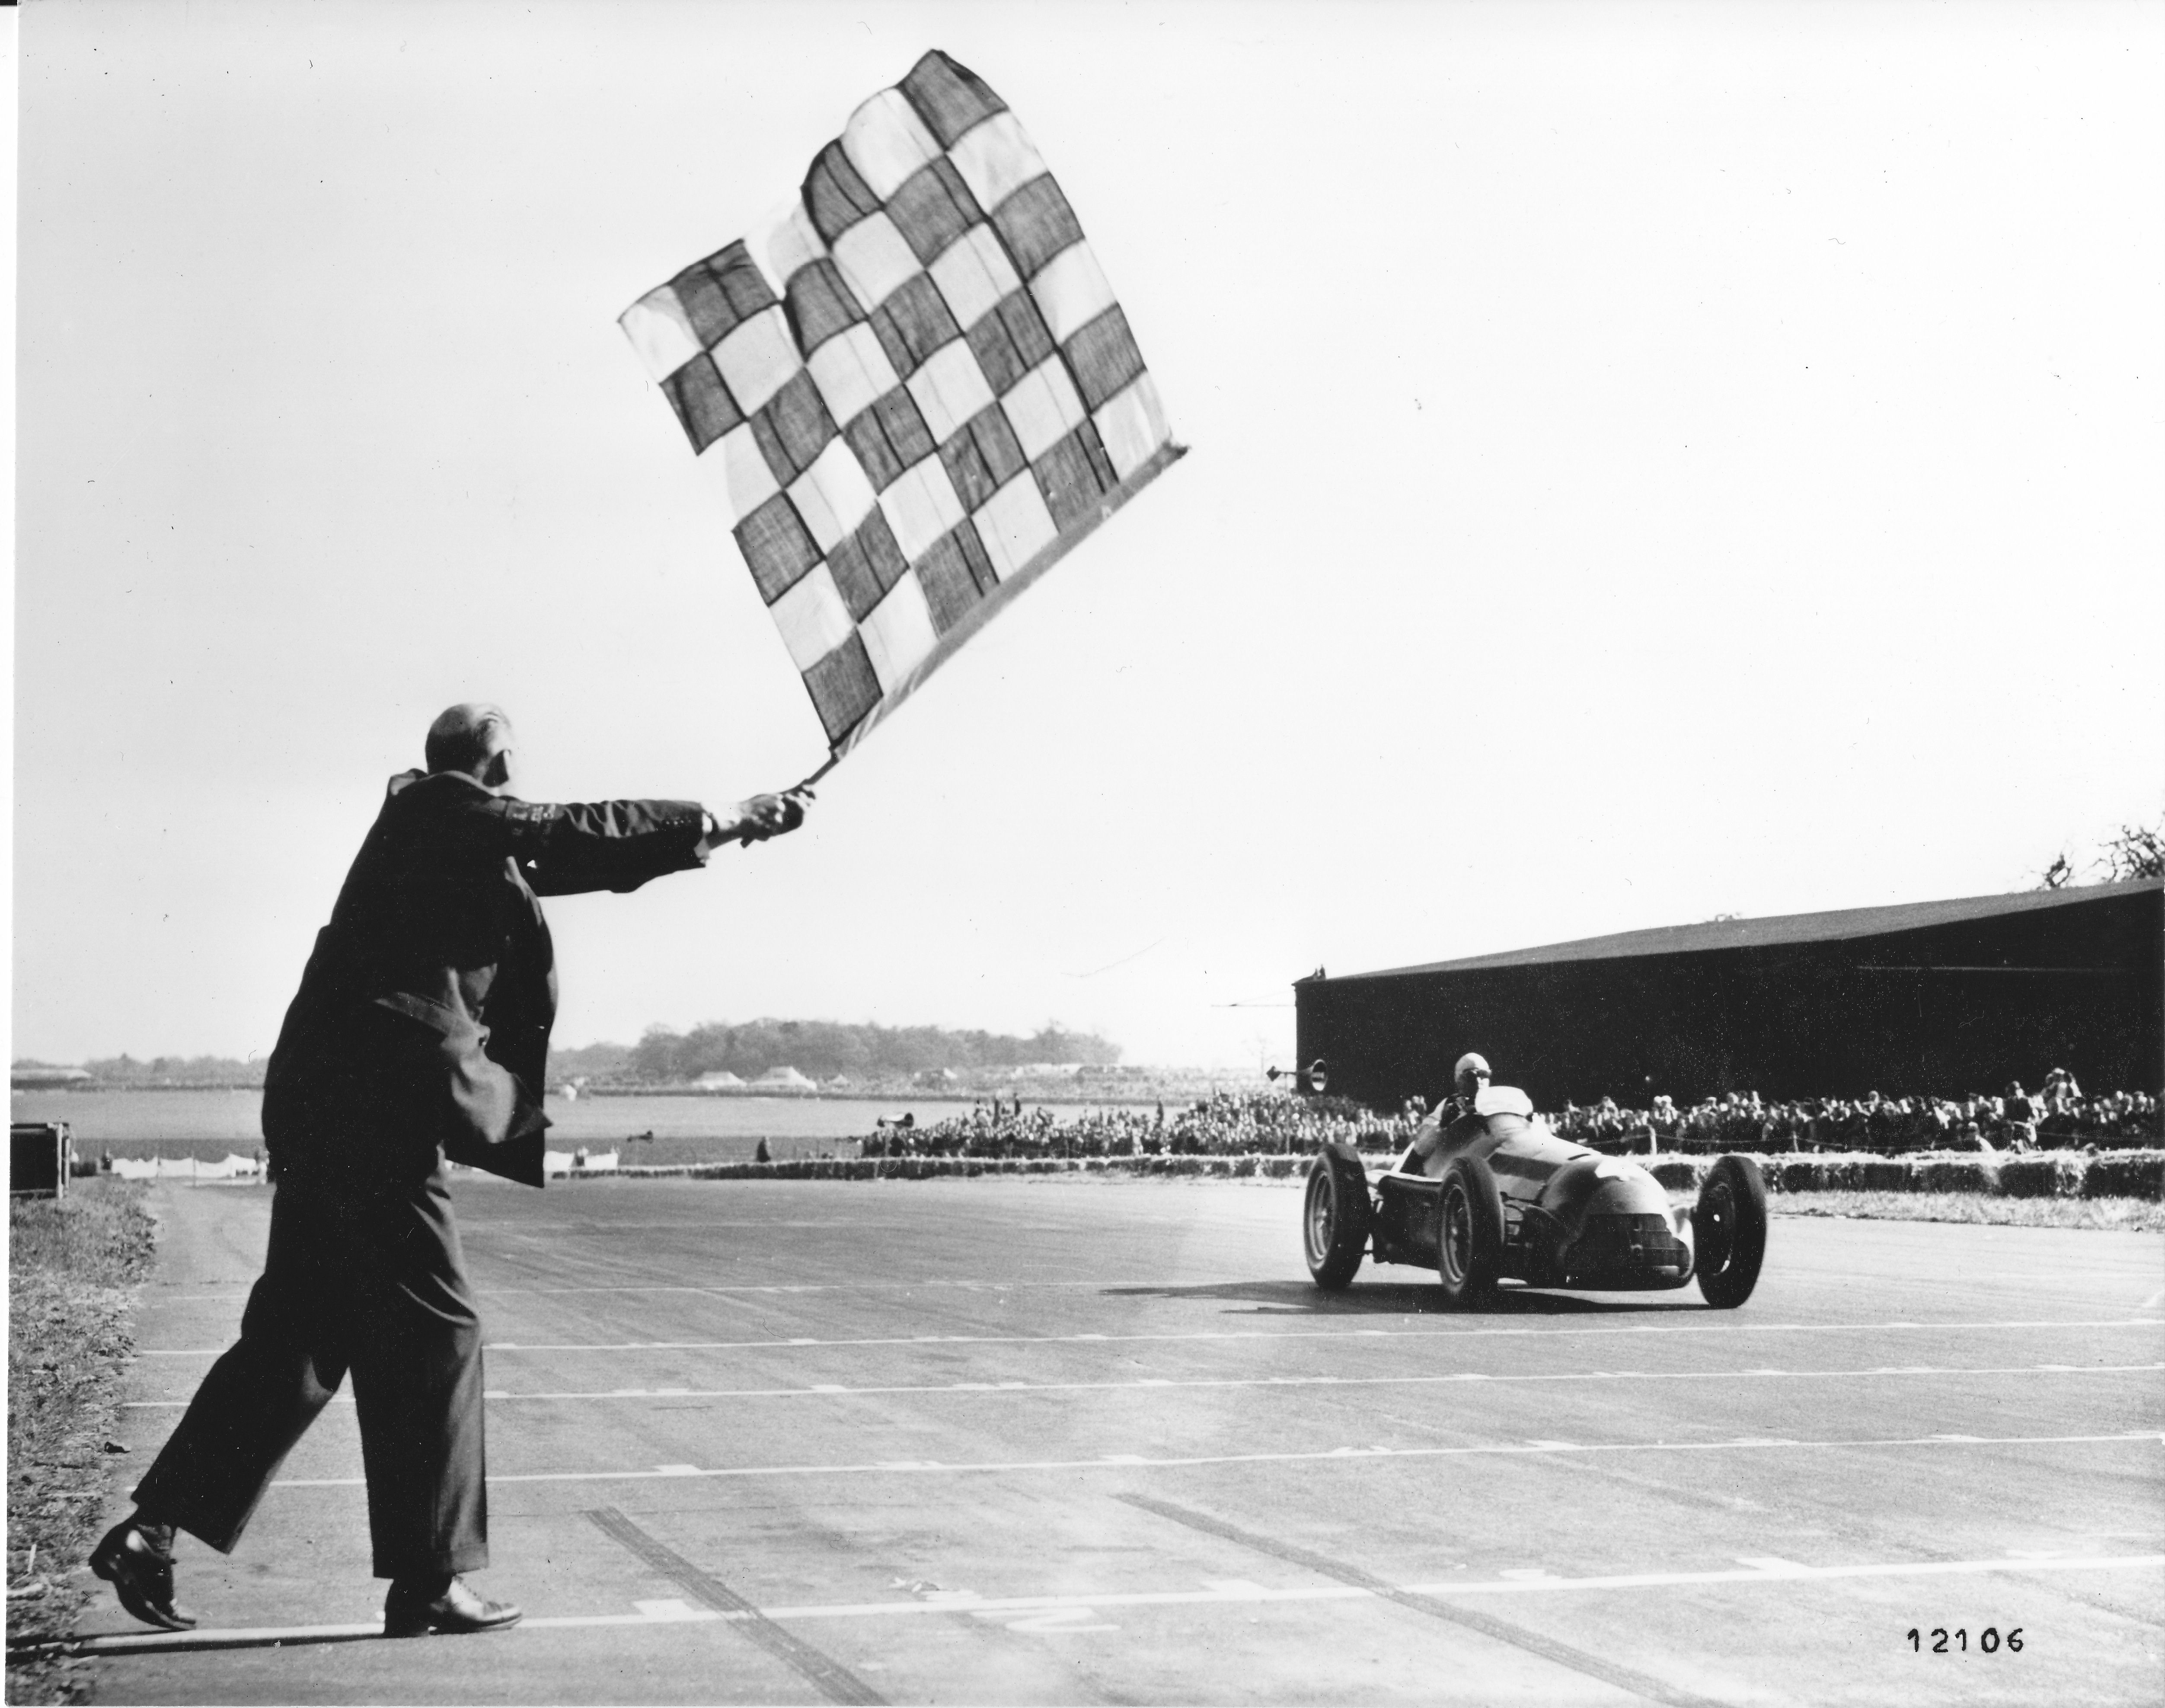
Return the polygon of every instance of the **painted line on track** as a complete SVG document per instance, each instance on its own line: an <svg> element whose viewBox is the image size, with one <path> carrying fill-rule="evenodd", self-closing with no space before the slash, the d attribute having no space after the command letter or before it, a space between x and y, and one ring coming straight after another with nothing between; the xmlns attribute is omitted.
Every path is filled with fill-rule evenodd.
<svg viewBox="0 0 2165 1708"><path fill-rule="evenodd" d="M930 1345L1023 1345L1166 1343L1288 1340L1513 1338L1711 1333L1846 1333L1913 1331L1928 1332L2041 1331L2165 1327L2165 1318L2145 1316L2089 1320L1935 1322L1911 1321L1855 1323L1763 1323L1739 1320L1725 1312L1716 1321L1561 1327L1483 1327L1426 1329L1256 1330L1135 1333L1078 1332L1057 1335L927 1334L872 1337L831 1338L805 1337L728 1341L630 1341L614 1343L487 1343L487 1353L625 1353L917 1347ZM218 1357L229 1348L224 1347L138 1349L134 1358Z"/></svg>
<svg viewBox="0 0 2165 1708"><path fill-rule="evenodd" d="M1208 1514L1146 1495L1129 1492L1117 1497L1137 1509L1351 1587L1429 1617L1451 1623L1613 1687L1674 1708L1716 1708L1709 1700L1576 1647L1530 1631L1476 1608L1393 1585L1367 1571L1309 1549L1261 1535Z"/></svg>
<svg viewBox="0 0 2165 1708"><path fill-rule="evenodd" d="M1138 1285L1130 1277L1097 1280L1051 1280L1035 1278L998 1281L945 1277L912 1281L822 1284L709 1284L667 1283L549 1286L479 1287L471 1290L480 1297L514 1297L624 1294L680 1294L719 1296L884 1293L909 1293L921 1290L995 1295L1012 1290L1102 1290ZM159 1304L238 1302L248 1298L251 1284L239 1284L211 1290L160 1292L149 1296ZM769 1229L777 1224L745 1224ZM1157 1285L1170 1288L1180 1284L1169 1282Z"/></svg>
<svg viewBox="0 0 2165 1708"><path fill-rule="evenodd" d="M1099 1382L1034 1383L1019 1380L853 1386L824 1384L808 1387L714 1389L676 1387L523 1392L492 1389L483 1397L493 1402L674 1400L838 1399L910 1395L933 1397L1201 1390L1344 1388L1616 1382L1729 1381L2043 1375L2103 1375L2165 1373L2165 1362L2112 1365L2046 1364L1983 1367L1888 1366L1852 1369L1785 1370L1766 1368L1662 1372L1606 1371L1493 1374L1475 1372L1365 1377L1325 1375L1178 1379L1155 1378ZM187 1399L124 1401L122 1409L183 1409ZM341 1391L331 1403L353 1405L351 1393Z"/></svg>
<svg viewBox="0 0 2165 1708"><path fill-rule="evenodd" d="M1944 1434L1904 1437L1799 1439L1765 1436L1695 1442L1594 1443L1500 1443L1445 1447L1393 1448L1342 1446L1322 1450L1157 1457L1120 1453L1077 1459L956 1462L898 1460L862 1463L703 1468L687 1464L654 1468L491 1474L488 1485L640 1481L673 1479L742 1479L799 1476L835 1478L886 1474L959 1475L1310 1463L1400 1463L1414 1459L1740 1451L1815 1451L2134 1444L2165 1446L2165 1434L2152 1429L2112 1433L2002 1437ZM278 1489L360 1488L364 1478L281 1479L270 1485Z"/></svg>
<svg viewBox="0 0 2165 1708"><path fill-rule="evenodd" d="M1760 1566L1701 1571L1663 1571L1574 1577L1539 1575L1385 1585L1405 1595L1440 1597L1522 1596L1737 1585L1777 1585L1786 1596L1802 1584L1994 1574L2141 1571L2165 1568L2165 1553L1879 1563L1831 1566L1784 1565L1779 1572ZM772 1621L1046 1612L1075 1609L1231 1606L1377 1599L1377 1590L1341 1583L1279 1589L1223 1580L1202 1590L1000 1597L951 1596L941 1600L770 1606L751 1611ZM379 1624L350 1624L123 1633L92 1636L10 1650L10 1656L33 1653L151 1653L382 1639ZM645 1627L660 1630L691 1622L719 1622L746 1616L702 1608L677 1611L529 1616L502 1636L598 1627Z"/></svg>

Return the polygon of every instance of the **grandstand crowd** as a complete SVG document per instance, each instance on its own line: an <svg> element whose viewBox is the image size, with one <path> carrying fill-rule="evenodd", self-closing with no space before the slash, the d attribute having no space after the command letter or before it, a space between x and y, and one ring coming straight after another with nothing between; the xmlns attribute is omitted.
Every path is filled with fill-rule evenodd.
<svg viewBox="0 0 2165 1708"><path fill-rule="evenodd" d="M1662 1096L1648 1109L1621 1108L1609 1097L1586 1108L1570 1105L1542 1118L1562 1138L1611 1153L1820 1152L2024 1151L2060 1148L2114 1149L2155 1144L2161 1141L2159 1099L2141 1090L2085 1096L2072 1077L2056 1069L2034 1096L2015 1081L1999 1096L1830 1098L1766 1101L1755 1092L1732 1092L1683 1107ZM887 1124L861 1143L865 1157L1034 1158L1309 1154L1334 1140L1373 1152L1397 1151L1409 1143L1425 1112L1416 1101L1396 1114L1380 1115L1343 1097L1222 1094L1183 1108L1116 1106L1091 1109L1062 1122L1049 1110L997 1101L933 1124Z"/></svg>
<svg viewBox="0 0 2165 1708"><path fill-rule="evenodd" d="M1952 1149L1998 1152L2091 1147L2110 1148L2157 1143L2160 1132L2158 1099L2145 1092L2121 1091L2086 1097L2071 1075L2056 1069L2037 1095L2026 1094L2018 1080L1998 1096L1882 1097L1876 1090L1861 1097L1764 1101L1755 1092L1726 1094L1680 1109L1667 1097L1657 1096L1650 1110L1625 1110L1607 1098L1588 1108L1567 1106L1549 1122L1560 1135L1598 1149L1620 1151L1869 1151L1889 1154Z"/></svg>
<svg viewBox="0 0 2165 1708"><path fill-rule="evenodd" d="M1126 1106L1087 1109L1073 1119L1060 1122L1045 1107L1025 1112L1019 1104L997 1103L924 1126L890 1125L862 1141L865 1156L1091 1157L1165 1154L1273 1154L1310 1153L1335 1139L1375 1150L1408 1143L1420 1117L1416 1112L1380 1117L1349 1100L1272 1093L1247 1096L1223 1093L1176 1110Z"/></svg>

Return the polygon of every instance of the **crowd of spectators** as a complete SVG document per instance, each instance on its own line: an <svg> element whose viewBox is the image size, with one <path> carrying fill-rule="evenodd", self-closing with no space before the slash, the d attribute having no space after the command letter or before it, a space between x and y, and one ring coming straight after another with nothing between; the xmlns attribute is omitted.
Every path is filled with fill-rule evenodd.
<svg viewBox="0 0 2165 1708"><path fill-rule="evenodd" d="M863 1141L865 1156L1091 1157L1166 1154L1306 1154L1330 1141L1352 1142L1368 1150L1402 1148L1410 1138L1419 1116L1379 1117L1349 1100L1272 1093L1246 1096L1221 1093L1185 1107L1123 1106L1087 1109L1073 1119L1057 1122L1050 1109L981 1104L966 1114L925 1125L889 1124Z"/></svg>
<svg viewBox="0 0 2165 1708"><path fill-rule="evenodd" d="M1757 1092L1732 1092L1683 1108L1662 1096L1646 1110L1620 1109L1611 1098L1583 1109L1569 1104L1549 1122L1560 1135L1598 1149L1624 1152L1870 1151L1890 1154L1950 1149L1989 1151L2125 1147L2156 1143L2160 1137L2159 1100L2147 1093L2122 1091L2087 1097L2071 1075L2056 1069L2034 1096L2013 1081L2001 1095L1883 1096L1874 1090L1860 1097L1763 1101Z"/></svg>
<svg viewBox="0 0 2165 1708"><path fill-rule="evenodd" d="M2072 1077L2056 1069L2036 1095L2013 1083L1999 1096L1834 1098L1765 1101L1756 1092L1732 1092L1681 1108L1665 1096L1646 1109L1620 1108L1611 1098L1583 1108L1570 1104L1543 1118L1560 1137L1612 1153L2019 1151L2048 1148L2116 1148L2156 1144L2161 1141L2159 1099L2143 1091L2085 1096ZM861 1143L865 1157L1061 1158L1172 1154L1311 1154L1328 1141L1349 1142L1370 1153L1403 1150L1423 1117L1418 1101L1388 1117L1341 1097L1221 1094L1184 1107L1120 1106L1087 1109L1070 1120L997 1100L939 1122L887 1122Z"/></svg>

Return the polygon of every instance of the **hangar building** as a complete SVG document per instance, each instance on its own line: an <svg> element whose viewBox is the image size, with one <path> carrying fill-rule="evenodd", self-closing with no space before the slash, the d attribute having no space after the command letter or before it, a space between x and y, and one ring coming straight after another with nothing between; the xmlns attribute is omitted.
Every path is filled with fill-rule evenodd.
<svg viewBox="0 0 2165 1708"><path fill-rule="evenodd" d="M2033 1092L2052 1066L2066 1066L2088 1090L2165 1089L2165 1016L2161 1016L2161 970L2165 968L2165 880L2156 880L1646 930L1426 965L1332 978L1320 973L1295 983L1299 1063L1325 1062L1329 1089L1382 1108L1445 1093L1458 1054L1478 1049L1493 1063L1499 1083L1524 1085L1543 1108L1612 1096L1626 1106L1643 1106L1658 1092L1683 1102L1735 1089L1772 1097L1999 1092L2017 1077Z"/></svg>

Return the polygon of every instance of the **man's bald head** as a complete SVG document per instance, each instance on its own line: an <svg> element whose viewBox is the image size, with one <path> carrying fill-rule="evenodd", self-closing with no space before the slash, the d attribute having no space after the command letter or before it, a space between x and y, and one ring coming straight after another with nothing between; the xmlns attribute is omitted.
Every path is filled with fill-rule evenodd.
<svg viewBox="0 0 2165 1708"><path fill-rule="evenodd" d="M435 720L428 732L424 752L429 773L456 771L481 778L490 769L492 759L511 746L512 729L508 716L497 706L486 702L466 702L449 707Z"/></svg>

